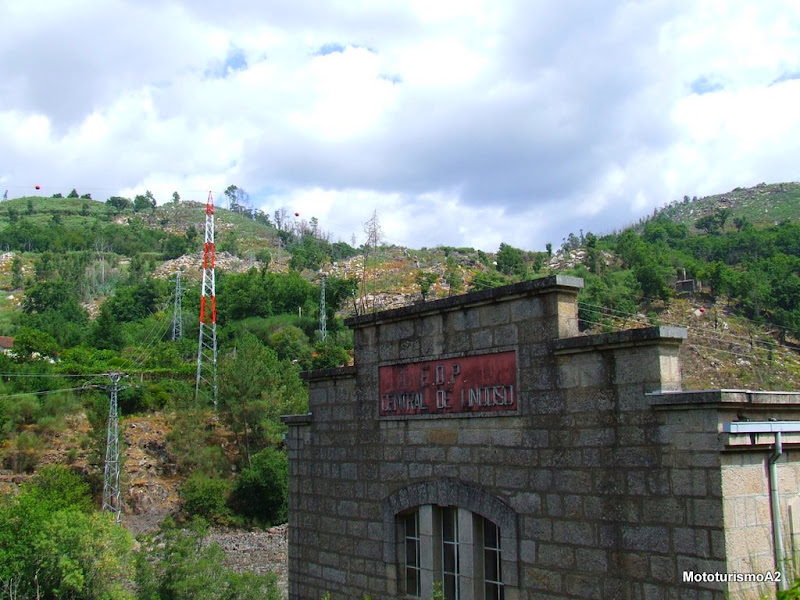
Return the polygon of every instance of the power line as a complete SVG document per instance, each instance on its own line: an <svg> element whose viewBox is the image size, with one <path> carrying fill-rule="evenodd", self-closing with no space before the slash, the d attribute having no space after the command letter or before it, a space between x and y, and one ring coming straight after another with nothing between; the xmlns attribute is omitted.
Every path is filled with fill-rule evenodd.
<svg viewBox="0 0 800 600"><path fill-rule="evenodd" d="M22 373L0 373L0 377L29 377L33 378L38 377L63 378L84 378L103 377L107 376L107 373L97 374L44 374Z"/></svg>
<svg viewBox="0 0 800 600"><path fill-rule="evenodd" d="M746 359L752 359L752 354L739 353L732 350L727 350L704 345L692 341L693 337L710 341L751 347L758 346L763 350L770 351L784 358L797 358L792 351L771 340L768 342L761 339L738 336L729 332L718 331L713 334L693 325L673 322L666 322L666 324L686 328L691 337L687 341L686 346L694 346L732 355ZM589 311L624 320L632 320L641 323L640 315L581 302L579 302L579 307L594 309ZM578 318L579 322L589 325L596 325L596 322ZM764 347L769 342L775 343L773 347ZM649 317L645 317L645 324L650 322Z"/></svg>
<svg viewBox="0 0 800 600"><path fill-rule="evenodd" d="M800 335L800 330L768 321L760 322L742 315L732 315L739 319L745 321L754 325L761 326L769 325L792 333L796 335ZM657 302L662 300L651 297L642 296L642 299L651 302Z"/></svg>
<svg viewBox="0 0 800 600"><path fill-rule="evenodd" d="M55 390L34 391L28 392L4 395L0 395L0 398L12 398L32 395L39 396L71 391L88 390L97 388L96 384L70 388L63 388Z"/></svg>

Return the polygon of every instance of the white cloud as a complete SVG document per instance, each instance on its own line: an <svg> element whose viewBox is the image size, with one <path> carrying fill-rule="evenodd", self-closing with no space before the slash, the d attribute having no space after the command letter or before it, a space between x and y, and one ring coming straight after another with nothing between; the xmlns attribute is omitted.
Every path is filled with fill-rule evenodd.
<svg viewBox="0 0 800 600"><path fill-rule="evenodd" d="M88 191L95 197L151 191L164 200L176 189L183 198L204 200L209 188L218 196L231 182L248 190L256 203L271 212L283 205L317 219L339 239L363 238L362 224L377 208L388 241L414 247L443 244L495 250L501 241L536 250L581 229L601 233L622 227L683 194L702 195L760 182L797 179L798 117L800 7L792 1L756 4L708 2L569 2L560 6L523 1L353 2L191 2L81 0L76 3L10 1L0 5L0 21L7 25L0 52L17 59L0 62L0 180L12 196L29 193L36 182L47 192Z"/></svg>

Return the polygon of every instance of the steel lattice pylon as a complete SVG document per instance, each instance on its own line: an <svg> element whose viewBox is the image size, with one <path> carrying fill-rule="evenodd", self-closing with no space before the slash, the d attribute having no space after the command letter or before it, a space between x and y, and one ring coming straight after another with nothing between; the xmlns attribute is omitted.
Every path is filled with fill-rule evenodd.
<svg viewBox="0 0 800 600"><path fill-rule="evenodd" d="M196 382L195 403L202 394L211 399L216 410L217 407L218 386L217 378L216 302L215 289L215 254L214 231L214 206L212 194L209 192L206 209L203 266L201 300Z"/></svg>
<svg viewBox="0 0 800 600"><path fill-rule="evenodd" d="M104 469L104 480L102 504L102 511L114 512L118 523L121 516L120 491L120 466L119 443L118 414L118 383L121 377L120 373L109 373L112 382L107 433L107 442Z"/></svg>
<svg viewBox="0 0 800 600"><path fill-rule="evenodd" d="M326 279L323 275L322 280L321 288L320 307L320 318L319 329L320 341L326 341L327 333L327 319L325 301L325 283Z"/></svg>
<svg viewBox="0 0 800 600"><path fill-rule="evenodd" d="M182 318L182 298L181 283L180 279L181 273L180 268L176 274L175 296L174 305L172 331L172 340L177 340L182 338L183 325Z"/></svg>

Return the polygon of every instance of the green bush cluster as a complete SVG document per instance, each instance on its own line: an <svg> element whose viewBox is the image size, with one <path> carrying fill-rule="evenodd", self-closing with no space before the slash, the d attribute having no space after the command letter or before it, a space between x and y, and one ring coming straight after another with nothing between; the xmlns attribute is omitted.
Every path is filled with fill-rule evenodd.
<svg viewBox="0 0 800 600"><path fill-rule="evenodd" d="M280 596L275 575L239 574L223 566L223 554L219 546L205 543L206 530L199 521L189 528L179 529L169 520L158 534L142 539L137 550L129 532L114 521L112 514L93 511L88 485L76 474L60 465L41 469L15 496L0 496L0 595L18 600L32 600L36 598L57 598L83 600L277 600Z"/></svg>

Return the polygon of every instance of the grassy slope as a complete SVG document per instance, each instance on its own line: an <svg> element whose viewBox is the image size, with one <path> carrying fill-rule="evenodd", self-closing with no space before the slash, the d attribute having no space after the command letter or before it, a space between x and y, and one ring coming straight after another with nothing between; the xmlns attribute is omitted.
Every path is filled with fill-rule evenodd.
<svg viewBox="0 0 800 600"><path fill-rule="evenodd" d="M710 196L687 202L681 201L675 202L660 210L657 214L665 216L679 223L683 223L691 228L698 219L721 209L730 209L730 215L726 224L726 229L733 229L733 217L743 217L756 226L767 226L777 224L785 220L800 221L800 183L782 183L778 184L764 184L751 188L737 188L727 193Z"/></svg>

